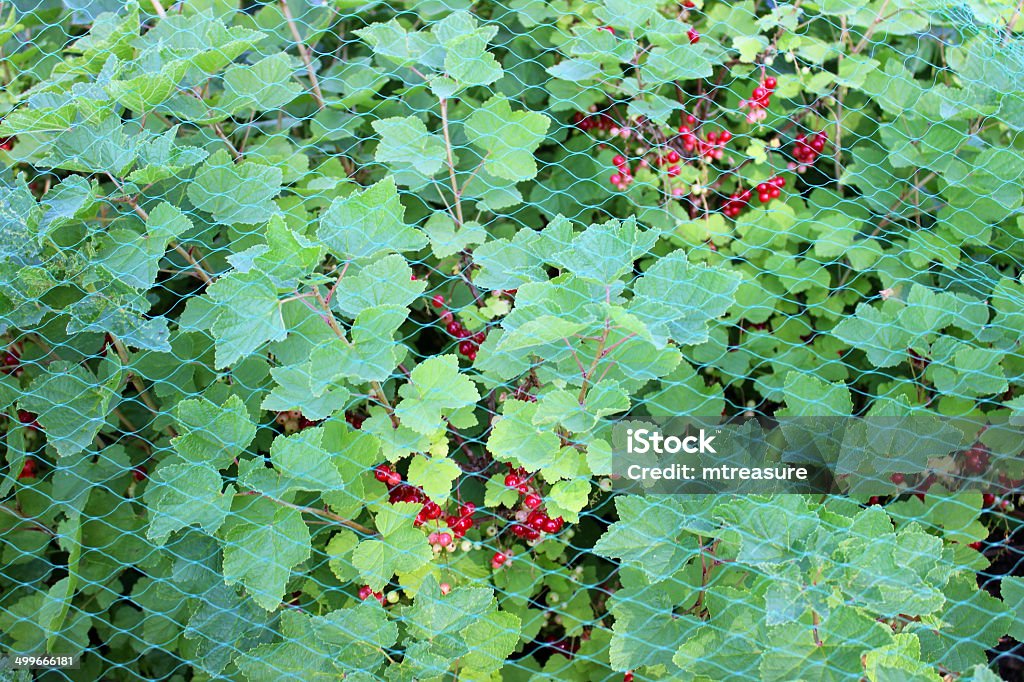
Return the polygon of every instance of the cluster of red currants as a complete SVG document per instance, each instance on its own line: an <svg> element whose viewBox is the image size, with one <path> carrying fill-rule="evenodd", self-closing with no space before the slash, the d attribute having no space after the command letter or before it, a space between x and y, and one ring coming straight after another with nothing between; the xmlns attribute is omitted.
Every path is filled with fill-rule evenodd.
<svg viewBox="0 0 1024 682"><path fill-rule="evenodd" d="M304 417L300 411L296 410L280 411L275 418L275 422L281 426L286 435L291 435L318 424L320 422L315 422Z"/></svg>
<svg viewBox="0 0 1024 682"><path fill-rule="evenodd" d="M990 460L990 455L988 449L983 445L979 443L970 448L964 453L962 463L962 470L969 475L981 475L989 468Z"/></svg>
<svg viewBox="0 0 1024 682"><path fill-rule="evenodd" d="M431 304L434 308L440 310L439 317L440 321L445 324L447 333L456 339L460 340L457 351L471 362L475 361L480 346L486 339L486 331L471 332L455 319L451 311L445 308L445 297L439 294L432 297Z"/></svg>
<svg viewBox="0 0 1024 682"><path fill-rule="evenodd" d="M430 521L436 520L442 517L443 511L439 504L429 499L419 487L403 482L402 475L383 462L375 468L374 476L377 480L387 485L389 489L389 503L394 504L401 502L418 503L422 505L414 521L414 526L419 527ZM473 502L468 502L460 505L457 513L444 515L445 522L456 538L461 538L473 525L473 515L477 509Z"/></svg>
<svg viewBox="0 0 1024 682"><path fill-rule="evenodd" d="M627 160L623 155L619 154L613 158L613 163L616 168L616 173L610 176L609 180L612 185L623 192L633 181L633 175Z"/></svg>
<svg viewBox="0 0 1024 682"><path fill-rule="evenodd" d="M725 216L735 219L750 202L753 193L750 189L744 188L729 195L722 206L722 212ZM785 179L779 176L775 176L764 182L758 184L756 188L758 199L761 203L767 203L781 195L781 190L786 184Z"/></svg>
<svg viewBox="0 0 1024 682"><path fill-rule="evenodd" d="M799 173L804 173L806 169L813 165L822 153L828 139L826 131L814 133L808 136L802 133L798 135L795 140L795 146L793 150L793 156L796 161L789 164L790 170L794 170Z"/></svg>
<svg viewBox="0 0 1024 682"><path fill-rule="evenodd" d="M0 362L0 373L7 374L12 374L15 376L20 376L22 372L20 355L17 349L12 346L5 351L3 355L2 362Z"/></svg>
<svg viewBox="0 0 1024 682"><path fill-rule="evenodd" d="M777 85L777 80L773 77L765 77L759 86L755 87L750 98L739 102L740 109L748 109L746 120L751 123L756 123L764 120L767 116L767 109L770 105L773 92Z"/></svg>
<svg viewBox="0 0 1024 682"><path fill-rule="evenodd" d="M596 106L592 106L589 113L577 112L573 115L572 123L580 130L592 132L597 137L619 137L627 140L632 137L633 133L628 127L622 127L609 115L602 113L597 113Z"/></svg>
<svg viewBox="0 0 1024 682"><path fill-rule="evenodd" d="M493 555L491 561L492 570L493 569L497 570L507 563L511 561L513 554L511 551L496 551Z"/></svg>
<svg viewBox="0 0 1024 682"><path fill-rule="evenodd" d="M363 601L368 600L371 596L374 598L383 606L387 602L382 592L376 592L368 585L363 585L358 592L359 599Z"/></svg>
<svg viewBox="0 0 1024 682"><path fill-rule="evenodd" d="M678 153L674 150L670 150L662 155L656 153L651 162L654 167L665 167L666 173L670 177L676 177L681 173L681 169L679 165L680 157Z"/></svg>
<svg viewBox="0 0 1024 682"><path fill-rule="evenodd" d="M780 176L775 176L764 182L758 184L756 188L758 195L758 199L762 204L770 202L771 200L779 197L781 193L781 189L785 187L785 179Z"/></svg>
<svg viewBox="0 0 1024 682"><path fill-rule="evenodd" d="M697 157L708 163L719 160L724 156L724 147L733 137L730 131L724 130L719 133L712 131L708 132L703 140L696 134L692 132L691 126L694 118L691 114L687 119L688 123L680 125L678 130L682 139L683 149L688 152L692 152Z"/></svg>
<svg viewBox="0 0 1024 682"><path fill-rule="evenodd" d="M476 505L470 501L459 505L457 514L448 514L445 518L445 522L452 531L456 538L462 538L473 525L473 515L476 510Z"/></svg>
<svg viewBox="0 0 1024 682"><path fill-rule="evenodd" d="M541 533L559 533L564 526L564 521L561 517L551 518L543 511L538 508L544 503L538 492L530 483L525 471L521 469L517 469L510 472L505 478L505 485L518 491L523 498L523 509L516 512L515 518L517 522L511 526L511 532L518 537L527 540L535 540L539 538Z"/></svg>

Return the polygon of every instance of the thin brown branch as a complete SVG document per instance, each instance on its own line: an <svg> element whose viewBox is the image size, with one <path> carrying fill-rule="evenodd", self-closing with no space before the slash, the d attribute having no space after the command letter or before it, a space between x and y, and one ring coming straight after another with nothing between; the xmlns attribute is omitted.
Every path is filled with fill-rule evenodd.
<svg viewBox="0 0 1024 682"><path fill-rule="evenodd" d="M300 34L296 23L291 13L287 0L281 0L280 3L282 13L286 20L295 42L301 58L305 65L310 81L313 96L318 106L318 110L324 108L324 100L312 61L310 54Z"/></svg>

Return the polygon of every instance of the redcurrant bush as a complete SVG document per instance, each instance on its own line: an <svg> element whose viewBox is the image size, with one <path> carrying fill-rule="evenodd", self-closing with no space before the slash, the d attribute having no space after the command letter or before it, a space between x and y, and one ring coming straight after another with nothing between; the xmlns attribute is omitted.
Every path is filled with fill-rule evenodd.
<svg viewBox="0 0 1024 682"><path fill-rule="evenodd" d="M210 1L19 0L0 4L0 538L0 648L5 659L81 654L80 664L39 675L77 680L716 680L985 681L1020 678L1024 633L1023 502L1024 330L1024 14L1013 0L718 0ZM878 488L859 490L844 458L826 494L657 494L626 490L615 433L622 420L706 416L741 429L793 418L815 426L842 419L844 441L879 455ZM868 428L888 418L928 425L930 438L884 438ZM750 456L789 461L774 441Z"/></svg>

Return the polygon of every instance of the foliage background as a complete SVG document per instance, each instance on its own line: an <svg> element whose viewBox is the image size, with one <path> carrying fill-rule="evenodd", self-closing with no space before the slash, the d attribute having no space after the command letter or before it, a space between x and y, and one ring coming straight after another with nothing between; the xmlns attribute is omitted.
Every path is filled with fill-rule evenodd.
<svg viewBox="0 0 1024 682"><path fill-rule="evenodd" d="M10 653L84 652L81 670L46 673L44 679L549 679L1020 680L1024 603L1019 512L1020 446L965 427L961 454L933 461L933 476L893 480L892 494L878 499L767 497L663 498L609 495L608 425L621 415L935 415L976 420L1018 419L1024 408L1022 237L1024 58L1021 6L999 0L932 0L476 2L454 0L123 3L103 0L3 2L0 112L0 325L6 350L0 383L5 449L0 512L0 639ZM995 495L945 493L942 485L960 471L988 476Z"/></svg>

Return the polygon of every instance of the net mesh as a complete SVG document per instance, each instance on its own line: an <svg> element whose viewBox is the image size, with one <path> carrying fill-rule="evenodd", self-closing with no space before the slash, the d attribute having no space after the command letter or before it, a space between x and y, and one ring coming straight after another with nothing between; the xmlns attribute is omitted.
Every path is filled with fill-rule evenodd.
<svg viewBox="0 0 1024 682"><path fill-rule="evenodd" d="M4 464L0 489L0 675L3 679L690 680L1024 680L1024 569L1018 498L1024 471L1019 437L992 424L1019 425L1024 407L1023 169L1024 20L1016 0L776 0L244 1L15 0L0 3L0 314ZM877 447L921 466L878 470L885 495L619 494L613 426L618 419L711 416L733 424L752 418L918 418L955 429L944 453L898 438ZM954 491L962 475L983 485Z"/></svg>

